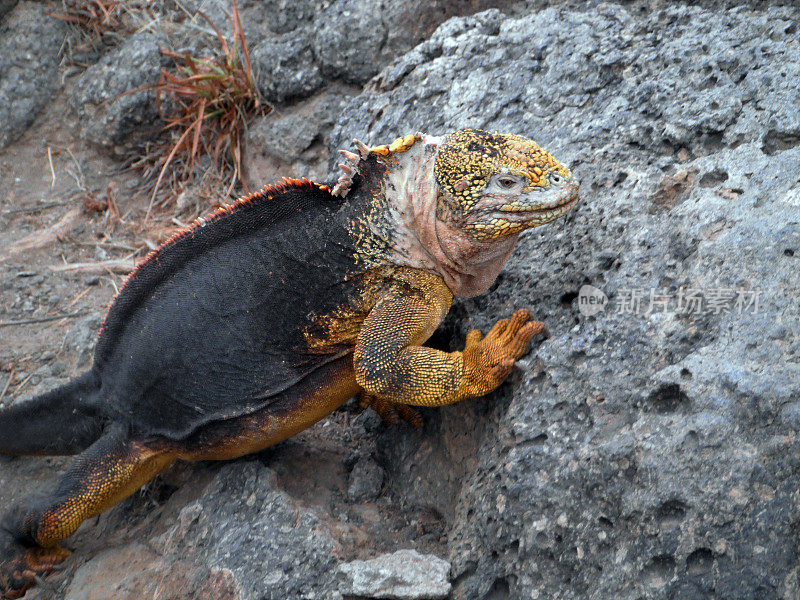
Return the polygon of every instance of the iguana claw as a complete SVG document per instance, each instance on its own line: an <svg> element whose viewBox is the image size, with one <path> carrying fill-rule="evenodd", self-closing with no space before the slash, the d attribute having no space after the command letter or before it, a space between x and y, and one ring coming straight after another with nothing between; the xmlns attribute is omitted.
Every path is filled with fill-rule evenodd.
<svg viewBox="0 0 800 600"><path fill-rule="evenodd" d="M53 587L44 580L43 576L57 569L58 565L69 556L70 552L58 546L50 548L32 547L26 547L15 539L6 531L0 529L0 597L4 600L10 600L23 597L27 590L37 584L48 588Z"/></svg>
<svg viewBox="0 0 800 600"><path fill-rule="evenodd" d="M401 419L416 428L422 427L423 422L422 417L417 410L410 406L405 404L395 403L387 401L366 393L362 393L359 398L359 405L362 409L371 408L376 411L383 421L390 425L398 424Z"/></svg>

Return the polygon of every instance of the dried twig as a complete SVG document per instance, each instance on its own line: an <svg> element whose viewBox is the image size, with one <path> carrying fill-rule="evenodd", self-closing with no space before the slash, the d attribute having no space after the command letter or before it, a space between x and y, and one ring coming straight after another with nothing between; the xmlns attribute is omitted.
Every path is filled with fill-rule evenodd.
<svg viewBox="0 0 800 600"><path fill-rule="evenodd" d="M51 174L51 188L55 187L56 178L53 166L51 149L49 145L47 150L49 166Z"/></svg>
<svg viewBox="0 0 800 600"><path fill-rule="evenodd" d="M111 260L94 262L88 262L70 263L63 265L54 265L49 268L55 272L77 272L91 274L104 274L108 273L127 274L131 272L135 266L128 260L115 259Z"/></svg>
<svg viewBox="0 0 800 600"><path fill-rule="evenodd" d="M4 248L0 255L0 263L11 257L24 251L43 247L55 241L73 226L73 225L80 217L81 213L81 209L77 207L67 212L58 222L44 231L34 232L26 236L14 243Z"/></svg>
<svg viewBox="0 0 800 600"><path fill-rule="evenodd" d="M47 322L63 319L74 318L88 314L88 311L83 310L75 312L49 316L36 318L25 319L4 321L0 321L0 327L22 325Z"/></svg>
<svg viewBox="0 0 800 600"><path fill-rule="evenodd" d="M53 208L73 204L75 199L68 199L70 200L52 202L32 207L10 209L2 212L3 215L19 214L23 213L30 214L41 212Z"/></svg>
<svg viewBox="0 0 800 600"><path fill-rule="evenodd" d="M84 296L90 292L91 288L92 287L86 287L83 291L79 292L68 304L67 306L71 307L72 306L76 303Z"/></svg>
<svg viewBox="0 0 800 600"><path fill-rule="evenodd" d="M33 376L33 373L31 373L19 384L17 386L12 393L12 397L18 394Z"/></svg>
<svg viewBox="0 0 800 600"><path fill-rule="evenodd" d="M14 377L15 373L15 367L13 367L7 379L3 388L2 392L0 392L0 403L5 396L5 395Z"/></svg>

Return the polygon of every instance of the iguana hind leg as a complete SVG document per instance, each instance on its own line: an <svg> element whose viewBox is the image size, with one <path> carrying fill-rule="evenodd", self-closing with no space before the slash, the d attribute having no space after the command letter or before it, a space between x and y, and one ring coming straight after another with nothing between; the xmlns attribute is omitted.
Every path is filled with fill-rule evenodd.
<svg viewBox="0 0 800 600"><path fill-rule="evenodd" d="M130 439L125 428L115 426L77 458L51 495L26 499L5 514L0 527L0 598L18 598L42 576L47 574L70 554L57 544L73 534L84 520L97 515L127 497L168 466L175 455L165 449L155 450Z"/></svg>
<svg viewBox="0 0 800 600"><path fill-rule="evenodd" d="M422 417L418 411L409 405L404 404L394 403L362 391L359 397L359 405L362 409L371 408L380 416L383 421L390 425L398 424L401 419L416 428L422 427L423 421Z"/></svg>

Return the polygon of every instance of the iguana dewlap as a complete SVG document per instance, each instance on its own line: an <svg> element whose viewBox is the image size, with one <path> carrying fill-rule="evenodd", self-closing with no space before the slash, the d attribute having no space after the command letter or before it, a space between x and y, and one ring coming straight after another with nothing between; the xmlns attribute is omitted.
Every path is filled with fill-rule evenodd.
<svg viewBox="0 0 800 600"><path fill-rule="evenodd" d="M579 184L571 173L534 142L522 137L468 129L439 138L417 133L371 149L357 143L358 154L345 152L344 175L333 189L305 180L284 180L201 219L146 258L129 278L106 316L90 371L52 392L0 411L0 452L15 454L80 454L52 494L23 501L8 512L0 525L0 593L15 599L69 554L57 544L74 532L83 521L122 500L177 459L227 459L263 449L312 425L357 393L385 417L398 414L414 422L418 418L406 405L438 406L489 393L502 382L542 327L524 309L497 323L486 336L470 331L463 352L445 353L422 345L447 314L454 297L479 295L491 286L522 231L551 221L567 213L576 203Z"/></svg>

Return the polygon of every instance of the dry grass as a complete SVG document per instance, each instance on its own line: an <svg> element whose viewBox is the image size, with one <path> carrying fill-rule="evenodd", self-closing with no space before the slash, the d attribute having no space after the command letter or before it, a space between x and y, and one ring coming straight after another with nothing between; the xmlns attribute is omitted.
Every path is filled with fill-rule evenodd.
<svg viewBox="0 0 800 600"><path fill-rule="evenodd" d="M142 13L148 16L152 5L152 0L61 0L61 7L55 11L46 12L50 16L76 25L82 33L82 39L78 49L80 50L92 47L104 41L118 41L126 34L136 29L138 22L142 20Z"/></svg>
<svg viewBox="0 0 800 600"><path fill-rule="evenodd" d="M229 196L241 180L243 139L249 119L270 112L271 107L261 101L254 79L250 57L236 1L232 0L229 16L231 33L228 39L204 13L196 13L210 25L217 43L217 50L213 56L198 57L164 48L160 52L171 59L173 66L162 70L158 83L128 91L124 95L145 91L154 92L160 117L165 124L159 138L135 149L131 148L127 166L141 171L145 180L153 183L147 209L141 227L146 227L154 209L174 204L175 211L171 215L188 221ZM138 28L153 25L154 0L61 0L61 9L47 14L72 23L80 30L84 46L119 41Z"/></svg>
<svg viewBox="0 0 800 600"><path fill-rule="evenodd" d="M195 168L203 155L213 157L213 164L198 176L202 180L208 179L208 170L214 170L227 181L227 197L239 180L242 169L242 142L248 120L259 114L265 114L272 109L261 102L253 76L249 53L238 10L234 0L230 17L232 29L230 41L226 40L216 25L204 15L199 13L211 26L219 44L219 52L216 56L197 58L186 52L178 53L162 48L162 52L176 63L173 70L163 69L158 83L141 89L155 89L159 113L166 124L164 129L173 133L171 142L151 146L140 166L150 166L150 173L159 170L143 224L147 224L163 181L167 178L172 197L178 198L188 185L198 178ZM163 205L169 200L164 199L158 204Z"/></svg>

